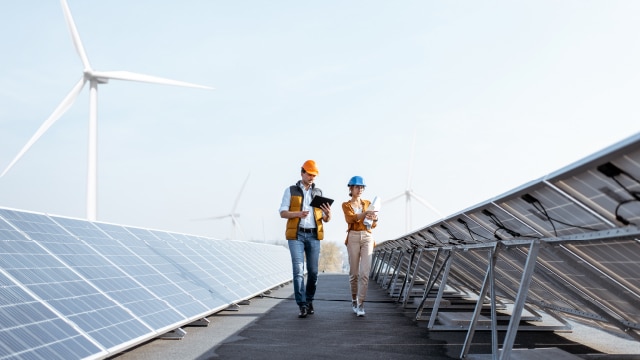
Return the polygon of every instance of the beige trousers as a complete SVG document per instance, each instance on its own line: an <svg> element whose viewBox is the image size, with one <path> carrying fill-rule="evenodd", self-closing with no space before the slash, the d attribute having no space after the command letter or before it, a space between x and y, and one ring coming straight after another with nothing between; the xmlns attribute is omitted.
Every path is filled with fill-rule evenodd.
<svg viewBox="0 0 640 360"><path fill-rule="evenodd" d="M347 247L349 266L349 277L352 299L358 298L358 303L363 303L365 299L367 291L372 259L373 248L374 240L372 234L366 231L349 231L347 241Z"/></svg>

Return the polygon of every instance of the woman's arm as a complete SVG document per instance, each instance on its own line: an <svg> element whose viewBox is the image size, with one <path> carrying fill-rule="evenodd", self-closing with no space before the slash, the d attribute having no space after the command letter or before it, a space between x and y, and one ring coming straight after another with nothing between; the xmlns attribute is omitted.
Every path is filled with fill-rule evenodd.
<svg viewBox="0 0 640 360"><path fill-rule="evenodd" d="M349 203L350 202L346 202L342 203L342 208L344 213L345 219L345 221L349 224L357 223L359 220L359 214L356 214L353 210Z"/></svg>

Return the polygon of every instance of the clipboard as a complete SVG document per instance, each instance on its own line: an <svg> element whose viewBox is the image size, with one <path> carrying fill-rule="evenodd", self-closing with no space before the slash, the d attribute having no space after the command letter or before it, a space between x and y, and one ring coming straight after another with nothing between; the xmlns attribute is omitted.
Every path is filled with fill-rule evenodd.
<svg viewBox="0 0 640 360"><path fill-rule="evenodd" d="M317 195L315 195L310 204L310 206L315 207L319 209L322 204L327 203L330 205L335 201L332 199Z"/></svg>

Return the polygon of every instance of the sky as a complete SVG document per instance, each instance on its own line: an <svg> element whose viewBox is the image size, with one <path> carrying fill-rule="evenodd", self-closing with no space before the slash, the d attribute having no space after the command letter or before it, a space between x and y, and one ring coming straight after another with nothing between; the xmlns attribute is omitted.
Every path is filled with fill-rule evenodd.
<svg viewBox="0 0 640 360"><path fill-rule="evenodd" d="M306 159L315 159L320 171L315 183L333 200L333 220L326 225L326 240L342 244L347 234L341 203L348 200L347 180L357 174L367 183L363 198L384 200L373 236L380 242L398 237L551 173L639 132L640 116L640 2L635 0L427 1L235 1L67 0L93 70L124 70L215 87L207 90L113 80L98 87L98 221L226 239L232 237L231 219L201 220L229 214L237 200L241 239L267 243L284 240L285 221L277 213L284 189L300 179L300 167ZM0 172L6 167L81 77L83 66L73 46L59 1L27 0L6 3L0 16ZM0 207L85 219L89 101L87 86L73 105L0 181ZM410 190L428 202L432 209L412 200L408 225L405 198L387 201Z"/></svg>

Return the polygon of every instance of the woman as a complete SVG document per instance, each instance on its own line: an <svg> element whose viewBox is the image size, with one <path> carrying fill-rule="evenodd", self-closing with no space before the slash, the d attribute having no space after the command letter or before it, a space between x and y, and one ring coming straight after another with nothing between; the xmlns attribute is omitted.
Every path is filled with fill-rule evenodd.
<svg viewBox="0 0 640 360"><path fill-rule="evenodd" d="M367 290L372 258L373 248L375 245L371 230L377 226L377 216L375 212L367 210L372 202L362 199L361 196L365 188L365 184L363 178L359 176L353 176L348 183L350 200L342 204L342 207L348 227L348 234L345 243L347 247L349 265L350 267L349 273L352 301L352 307L357 316L365 316L364 305ZM373 223L369 228L364 222L365 219L370 219Z"/></svg>

